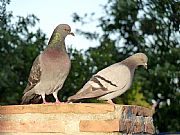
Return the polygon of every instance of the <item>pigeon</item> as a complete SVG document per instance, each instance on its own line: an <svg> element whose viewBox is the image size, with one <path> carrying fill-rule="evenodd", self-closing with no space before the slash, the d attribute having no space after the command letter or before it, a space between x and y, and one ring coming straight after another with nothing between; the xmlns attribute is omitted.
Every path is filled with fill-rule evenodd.
<svg viewBox="0 0 180 135"><path fill-rule="evenodd" d="M147 63L148 59L146 55L143 53L137 53L133 55L120 62L116 63L105 68L98 72L94 75L91 78L83 87L83 88L78 91L75 95L69 97L67 102L73 102L77 100L88 98L96 98L99 100L104 100L111 104L114 104L112 100L113 99L119 96L125 92L129 89L132 83L134 75L135 70L137 66L143 65L147 70Z"/></svg>
<svg viewBox="0 0 180 135"><path fill-rule="evenodd" d="M71 62L66 50L65 43L65 39L67 35L73 35L74 37L74 33L71 32L71 29L69 25L65 24L59 24L54 30L52 35L48 43L48 45L46 49L39 55L38 55L33 63L28 80L28 83L23 93L22 101L21 104L25 104L38 103L41 99L42 98L44 104L48 103L45 98L45 95L49 95L52 94L56 101L55 103L61 103L58 98L57 96L58 92L62 87L69 73L71 66Z"/></svg>

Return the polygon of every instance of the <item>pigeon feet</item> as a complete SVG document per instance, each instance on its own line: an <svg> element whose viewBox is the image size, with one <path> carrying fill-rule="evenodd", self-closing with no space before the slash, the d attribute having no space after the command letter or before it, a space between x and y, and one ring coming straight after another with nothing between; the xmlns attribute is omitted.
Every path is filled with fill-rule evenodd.
<svg viewBox="0 0 180 135"><path fill-rule="evenodd" d="M53 104L61 104L65 102L61 102L58 100Z"/></svg>
<svg viewBox="0 0 180 135"><path fill-rule="evenodd" d="M54 103L52 102L43 101L43 104L61 104L65 102L62 102L58 101L60 100L56 100Z"/></svg>
<svg viewBox="0 0 180 135"><path fill-rule="evenodd" d="M64 102L57 101L53 103L51 102L43 102L43 104L63 104Z"/></svg>
<svg viewBox="0 0 180 135"><path fill-rule="evenodd" d="M45 102L47 101L43 102L43 104L52 104L52 102Z"/></svg>

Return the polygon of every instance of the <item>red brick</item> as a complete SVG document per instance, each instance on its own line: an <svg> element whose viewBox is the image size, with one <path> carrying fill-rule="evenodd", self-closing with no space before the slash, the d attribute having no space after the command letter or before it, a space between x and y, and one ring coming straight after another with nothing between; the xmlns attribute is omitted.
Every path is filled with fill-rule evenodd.
<svg viewBox="0 0 180 135"><path fill-rule="evenodd" d="M56 132L64 133L65 129L65 126L63 122L59 121L55 121L51 120L52 121L25 121L21 122L23 121L18 122L17 120L17 122L13 121L0 121L0 132L23 132L36 133L34 132L39 133L37 132L46 133Z"/></svg>
<svg viewBox="0 0 180 135"><path fill-rule="evenodd" d="M143 127L142 129L143 124L137 121L133 122L132 121L128 119L129 120L121 120L120 123L120 131L127 133L139 133L143 132Z"/></svg>
<svg viewBox="0 0 180 135"><path fill-rule="evenodd" d="M122 108L122 112L127 114L131 113L129 114L133 114L137 116L143 116L147 117L148 116L152 116L153 114L153 110L151 109L139 106L128 105L124 105Z"/></svg>
<svg viewBox="0 0 180 135"><path fill-rule="evenodd" d="M138 111L139 111L137 106L132 106L132 114L137 115Z"/></svg>
<svg viewBox="0 0 180 135"><path fill-rule="evenodd" d="M134 125L133 129L133 133L142 133L143 131L143 127L142 129L143 125L141 122L135 122Z"/></svg>
<svg viewBox="0 0 180 135"><path fill-rule="evenodd" d="M152 117L154 113L154 110L153 110L149 108L145 108L144 106L144 112L143 116L150 117Z"/></svg>
<svg viewBox="0 0 180 135"><path fill-rule="evenodd" d="M80 123L80 131L85 132L112 132L119 131L119 120L115 119L113 120L81 120Z"/></svg>
<svg viewBox="0 0 180 135"><path fill-rule="evenodd" d="M151 123L147 123L146 125L145 123L145 132L148 133L153 134L155 130L154 127L155 126Z"/></svg>
<svg viewBox="0 0 180 135"><path fill-rule="evenodd" d="M115 110L114 105L106 104L90 104L92 103L84 104L85 103L68 104L64 103L66 104L55 105L57 104L43 104L19 105L1 106L0 107L0 114L15 114L32 113L42 113L46 114L53 113L83 113L101 114L105 113L112 112Z"/></svg>
<svg viewBox="0 0 180 135"><path fill-rule="evenodd" d="M128 131L133 130L131 129L132 127L132 121L130 120L120 120L120 124L119 127L120 131L125 132L130 132Z"/></svg>

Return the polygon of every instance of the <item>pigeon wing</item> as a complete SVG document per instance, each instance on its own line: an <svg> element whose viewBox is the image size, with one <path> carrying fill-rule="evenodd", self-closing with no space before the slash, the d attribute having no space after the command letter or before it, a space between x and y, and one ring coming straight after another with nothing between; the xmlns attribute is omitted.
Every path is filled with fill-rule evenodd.
<svg viewBox="0 0 180 135"><path fill-rule="evenodd" d="M23 93L24 94L29 91L40 81L41 73L41 69L40 65L39 56L38 56L33 63L33 66L32 66L28 80L28 83Z"/></svg>

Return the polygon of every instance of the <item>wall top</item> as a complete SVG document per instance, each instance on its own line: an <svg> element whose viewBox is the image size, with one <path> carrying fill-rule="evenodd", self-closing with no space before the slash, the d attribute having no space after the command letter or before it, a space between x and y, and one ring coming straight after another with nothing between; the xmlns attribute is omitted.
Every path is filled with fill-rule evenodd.
<svg viewBox="0 0 180 135"><path fill-rule="evenodd" d="M60 104L39 104L21 105L14 105L0 106L0 114L15 114L34 113L42 113L46 114L53 113L70 113L87 114L85 113L98 114L103 113L114 112L116 108L118 108L122 109L123 112L128 113L129 111L132 113L136 115L143 116L151 116L153 115L153 111L151 109L139 106L131 105L115 105L95 103L73 103L71 104L64 103Z"/></svg>

